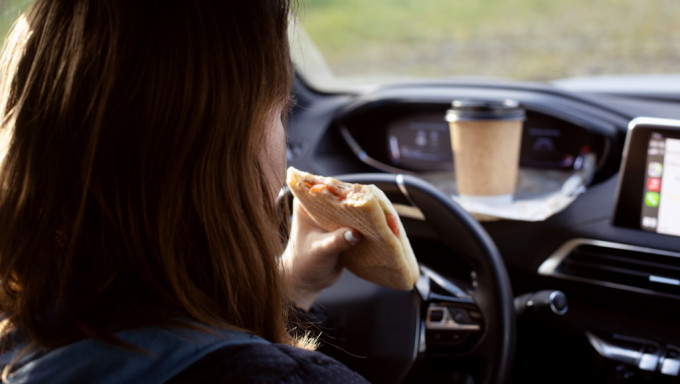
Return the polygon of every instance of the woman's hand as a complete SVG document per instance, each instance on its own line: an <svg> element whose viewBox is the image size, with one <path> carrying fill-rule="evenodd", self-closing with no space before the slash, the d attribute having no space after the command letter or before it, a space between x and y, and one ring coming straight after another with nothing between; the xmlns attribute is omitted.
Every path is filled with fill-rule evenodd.
<svg viewBox="0 0 680 384"><path fill-rule="evenodd" d="M293 205L293 220L289 242L282 256L282 264L284 277L288 292L288 298L294 302L298 308L309 310L321 291L336 282L340 276L343 268L340 262L340 254L359 243L361 239L359 232L350 228L340 228L332 232L327 232L320 228L308 215L296 199Z"/></svg>

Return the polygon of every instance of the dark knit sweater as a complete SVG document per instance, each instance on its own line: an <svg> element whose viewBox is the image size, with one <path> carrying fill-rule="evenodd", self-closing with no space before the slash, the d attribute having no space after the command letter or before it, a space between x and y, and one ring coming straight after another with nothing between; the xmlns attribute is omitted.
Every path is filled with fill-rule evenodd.
<svg viewBox="0 0 680 384"><path fill-rule="evenodd" d="M292 346L277 344L264 344L258 343L225 347L206 356L168 382L174 384L205 383L336 383L340 384L367 383L365 379L337 361L319 352L306 351Z"/></svg>

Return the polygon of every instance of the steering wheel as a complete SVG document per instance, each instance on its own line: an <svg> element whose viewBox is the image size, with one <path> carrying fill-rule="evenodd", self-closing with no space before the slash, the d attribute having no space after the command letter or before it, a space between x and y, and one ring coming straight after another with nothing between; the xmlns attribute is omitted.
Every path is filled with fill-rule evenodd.
<svg viewBox="0 0 680 384"><path fill-rule="evenodd" d="M351 174L335 177L349 183L374 184L385 192L397 209L411 241L425 239L441 248L438 252L413 246L421 268L421 275L415 289L410 292L396 291L362 280L346 271L338 283L321 294L318 301L329 317L321 339L322 351L342 361L374 383L389 382L469 382L470 376L476 383L497 384L509 381L516 338L514 298L505 265L493 241L480 224L450 198L431 185L415 176L387 174ZM462 259L470 267L472 277L465 288L450 278L449 269L456 269ZM429 265L422 264L425 259L430 261Z"/></svg>

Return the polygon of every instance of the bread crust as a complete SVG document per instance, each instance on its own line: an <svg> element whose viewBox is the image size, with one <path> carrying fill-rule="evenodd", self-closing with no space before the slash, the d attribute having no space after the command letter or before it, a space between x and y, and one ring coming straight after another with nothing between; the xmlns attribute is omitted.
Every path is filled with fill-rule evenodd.
<svg viewBox="0 0 680 384"><path fill-rule="evenodd" d="M418 264L398 214L384 193L374 185L349 184L329 177L322 177L303 172L291 167L287 175L287 183L292 192L315 223L327 231L333 231L341 227L350 227L359 231L363 237L362 242L343 254L341 260L345 267L358 276L377 284L396 289L411 290L419 278ZM310 193L310 185L320 184L336 186L346 197L342 198L328 189L323 189ZM395 236L386 219L386 213L395 216L399 237Z"/></svg>

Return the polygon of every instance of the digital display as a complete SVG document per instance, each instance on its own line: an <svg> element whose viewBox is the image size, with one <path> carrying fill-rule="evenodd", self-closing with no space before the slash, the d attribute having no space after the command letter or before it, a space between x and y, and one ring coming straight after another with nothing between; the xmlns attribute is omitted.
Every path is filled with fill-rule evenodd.
<svg viewBox="0 0 680 384"><path fill-rule="evenodd" d="M579 170L583 165L584 158L589 152L599 156L603 152L604 140L600 136L567 122L527 110L527 119L524 125L520 155L520 166L525 167L547 169ZM433 113L428 112L408 114L390 121L386 129L387 142L386 151L389 164L396 167L413 171L450 171L454 169L449 127L441 112Z"/></svg>
<svg viewBox="0 0 680 384"><path fill-rule="evenodd" d="M388 149L390 160L394 165L409 169L420 171L427 171L444 170L451 171L453 167L453 158L448 125L440 115L417 115L408 118L394 121L388 130Z"/></svg>
<svg viewBox="0 0 680 384"><path fill-rule="evenodd" d="M649 137L644 185L642 197L641 228L645 230L663 234L680 236L680 139L667 137L658 132L652 132Z"/></svg>
<svg viewBox="0 0 680 384"><path fill-rule="evenodd" d="M613 225L671 236L680 236L680 120L639 117L630 122L623 156L617 193L616 205L612 221Z"/></svg>

